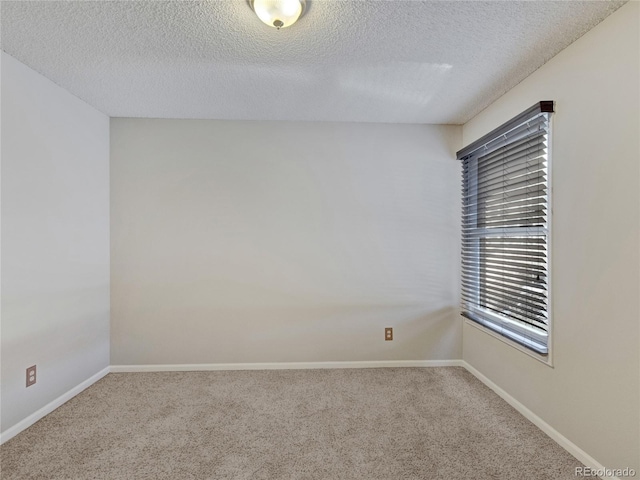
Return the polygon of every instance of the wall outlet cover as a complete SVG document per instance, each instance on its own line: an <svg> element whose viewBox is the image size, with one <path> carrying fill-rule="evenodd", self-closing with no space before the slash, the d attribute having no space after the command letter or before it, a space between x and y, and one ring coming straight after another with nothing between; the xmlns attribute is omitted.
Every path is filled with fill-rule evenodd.
<svg viewBox="0 0 640 480"><path fill-rule="evenodd" d="M36 382L36 365L27 368L26 373L26 387L33 386Z"/></svg>
<svg viewBox="0 0 640 480"><path fill-rule="evenodd" d="M393 339L393 328L391 327L386 327L385 330L385 341L392 341Z"/></svg>

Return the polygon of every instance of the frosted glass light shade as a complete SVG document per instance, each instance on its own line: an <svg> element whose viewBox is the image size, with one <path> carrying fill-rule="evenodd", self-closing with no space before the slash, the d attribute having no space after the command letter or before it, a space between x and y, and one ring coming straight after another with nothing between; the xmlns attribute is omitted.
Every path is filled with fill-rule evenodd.
<svg viewBox="0 0 640 480"><path fill-rule="evenodd" d="M278 29L290 26L297 21L303 12L305 4L305 0L251 0L251 5L258 17L266 24Z"/></svg>

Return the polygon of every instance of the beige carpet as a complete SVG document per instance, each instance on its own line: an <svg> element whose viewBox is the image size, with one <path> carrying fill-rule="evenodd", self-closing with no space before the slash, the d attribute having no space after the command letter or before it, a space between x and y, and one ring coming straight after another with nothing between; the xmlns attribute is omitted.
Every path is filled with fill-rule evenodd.
<svg viewBox="0 0 640 480"><path fill-rule="evenodd" d="M1 479L345 479L353 480L388 479L573 479L578 461L461 367L434 368L191 372L110 374L1 447Z"/></svg>

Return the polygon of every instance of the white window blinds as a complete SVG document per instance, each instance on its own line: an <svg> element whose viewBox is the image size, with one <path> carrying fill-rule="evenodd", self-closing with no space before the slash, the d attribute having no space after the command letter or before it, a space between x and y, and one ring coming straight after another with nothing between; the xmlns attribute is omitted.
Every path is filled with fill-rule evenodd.
<svg viewBox="0 0 640 480"><path fill-rule="evenodd" d="M553 109L553 102L540 102L534 106L459 152L457 156L463 163L462 259L462 315L544 356L548 353L549 310L548 303L549 270L548 257L549 169L549 118Z"/></svg>

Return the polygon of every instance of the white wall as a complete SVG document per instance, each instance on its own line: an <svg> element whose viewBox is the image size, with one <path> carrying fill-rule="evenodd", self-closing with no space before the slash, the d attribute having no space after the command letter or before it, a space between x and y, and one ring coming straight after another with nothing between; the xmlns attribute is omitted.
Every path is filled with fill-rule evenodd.
<svg viewBox="0 0 640 480"><path fill-rule="evenodd" d="M460 145L460 127L403 125L111 119L111 152L112 364L154 364L453 359L461 356L461 322L458 315L459 167L453 153ZM383 336L385 326L394 326L395 341L385 343Z"/></svg>
<svg viewBox="0 0 640 480"><path fill-rule="evenodd" d="M109 205L108 200L109 118L94 109L11 57L2 52L1 93L2 162L1 195L1 344L2 380L1 403L1 427L4 431L109 365ZM34 363L38 367L37 385L25 388L25 370Z"/></svg>
<svg viewBox="0 0 640 480"><path fill-rule="evenodd" d="M631 467L640 472L639 322L639 208L640 204L639 105L639 3L631 1L574 43L464 126L463 135L464 145L469 143L540 100L555 100L557 112L553 120L553 150L552 167L553 195L552 244L553 352L555 367L550 368L468 324L464 326L464 359L606 467Z"/></svg>

